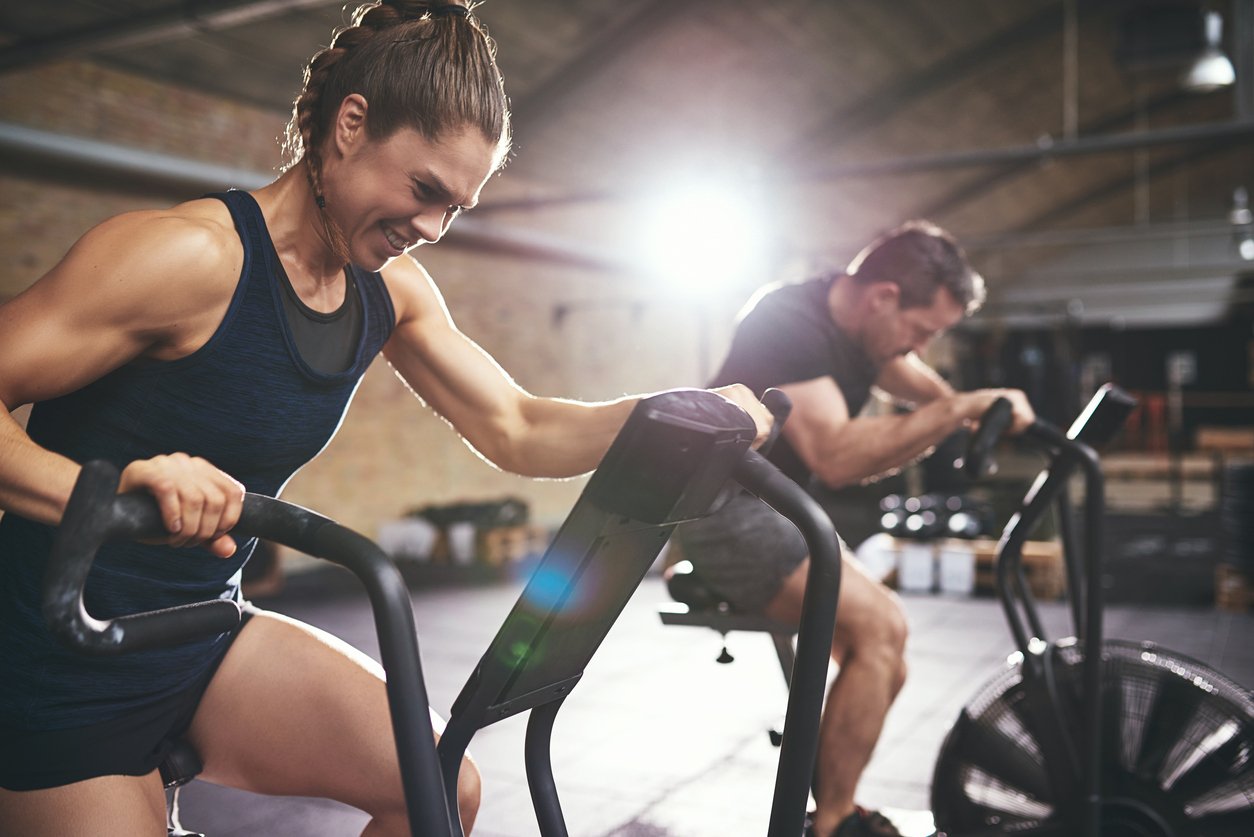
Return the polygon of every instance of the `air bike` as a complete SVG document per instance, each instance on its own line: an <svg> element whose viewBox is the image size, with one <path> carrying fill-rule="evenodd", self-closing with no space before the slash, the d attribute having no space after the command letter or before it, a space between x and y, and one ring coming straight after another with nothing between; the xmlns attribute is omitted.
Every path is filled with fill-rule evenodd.
<svg viewBox="0 0 1254 837"><path fill-rule="evenodd" d="M701 390L677 390L646 398L636 406L456 700L436 750L408 592L398 571L375 544L326 518L282 501L248 494L236 537L261 537L348 567L365 583L375 617L412 833L417 837L461 836L456 803L456 777L462 756L478 729L512 715L529 712L524 758L538 824L544 837L566 837L567 831L551 767L550 744L557 713L583 675L585 668L678 523L707 515L733 480L790 519L805 536L812 558L781 745L767 837L800 836L817 749L818 730L840 579L838 539L825 513L804 491L749 447L756 433L749 415L721 397ZM44 598L45 616L58 636L86 653L111 654L172 644L229 630L239 622L239 609L233 601L216 601L101 621L84 612L82 596L94 554L104 540L149 538L163 533L157 506L147 495L116 495L117 468L104 463L87 463L70 500L49 565ZM786 397L776 391L763 397L780 426L788 408Z"/></svg>
<svg viewBox="0 0 1254 837"><path fill-rule="evenodd" d="M1081 837L1249 837L1254 834L1254 702L1249 691L1201 663L1147 642L1104 640L1101 557L1105 486L1097 452L1120 430L1136 401L1110 384L1099 391L1066 433L1040 419L1022 435L1025 442L1044 453L1048 463L1001 534L995 583L1017 651L964 708L940 749L932 785L932 805L938 829L951 837L1006 834ZM1038 523L1056 507L1065 560L1074 637L1048 640L1022 568L1022 547ZM994 403L973 435L964 466L973 477L988 474L992 447L1011 421L1009 402ZM1068 486L1078 472L1084 485L1082 518L1073 520Z"/></svg>

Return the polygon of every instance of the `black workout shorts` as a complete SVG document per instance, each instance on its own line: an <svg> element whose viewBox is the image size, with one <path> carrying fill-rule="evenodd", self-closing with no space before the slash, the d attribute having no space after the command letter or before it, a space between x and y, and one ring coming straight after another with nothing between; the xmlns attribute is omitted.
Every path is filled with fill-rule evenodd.
<svg viewBox="0 0 1254 837"><path fill-rule="evenodd" d="M188 730L205 691L226 653L225 649L210 667L188 688L121 717L79 728L45 731L11 731L0 724L0 787L14 791L46 789L107 775L143 776L158 768L181 736ZM246 605L239 626L233 631L232 642L253 614Z"/></svg>
<svg viewBox="0 0 1254 837"><path fill-rule="evenodd" d="M684 557L691 561L703 582L742 612L760 613L779 592L788 576L806 559L809 549L795 525L748 492L739 492L727 504L708 517L680 525L674 533Z"/></svg>

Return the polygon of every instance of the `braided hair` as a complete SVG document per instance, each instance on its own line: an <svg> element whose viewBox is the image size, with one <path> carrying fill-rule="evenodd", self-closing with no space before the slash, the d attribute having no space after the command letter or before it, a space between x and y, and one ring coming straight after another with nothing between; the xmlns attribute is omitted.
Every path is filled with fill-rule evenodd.
<svg viewBox="0 0 1254 837"><path fill-rule="evenodd" d="M401 128L413 128L433 142L449 133L472 127L497 146L496 165L502 164L510 148L510 116L502 79L495 62L495 45L470 9L458 0L384 0L359 6L349 25L336 31L330 46L316 53L305 68L303 89L294 103L284 140L285 169L303 162L318 207L326 207L321 177L323 144L345 96L358 92L369 104L364 128L371 139L385 139ZM324 211L322 221L337 252L345 252L343 237Z"/></svg>

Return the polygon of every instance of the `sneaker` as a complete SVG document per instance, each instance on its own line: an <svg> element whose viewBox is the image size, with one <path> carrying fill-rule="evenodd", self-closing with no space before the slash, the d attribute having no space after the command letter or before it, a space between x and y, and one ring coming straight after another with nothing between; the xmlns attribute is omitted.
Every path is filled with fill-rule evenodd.
<svg viewBox="0 0 1254 837"><path fill-rule="evenodd" d="M871 811L857 806L854 812L844 819L837 828L834 837L902 837L901 833L890 820L877 811Z"/></svg>

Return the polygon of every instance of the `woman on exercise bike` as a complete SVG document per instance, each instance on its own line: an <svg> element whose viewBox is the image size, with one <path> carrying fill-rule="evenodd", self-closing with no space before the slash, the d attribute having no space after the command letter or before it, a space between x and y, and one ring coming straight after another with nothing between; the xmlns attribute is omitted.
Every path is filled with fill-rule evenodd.
<svg viewBox="0 0 1254 837"><path fill-rule="evenodd" d="M165 835L164 797L156 769L175 739L186 734L204 761L204 779L261 793L329 797L367 811L371 836L409 834L381 672L373 660L312 627L255 608L236 633L172 649L106 658L82 658L53 640L39 612L38 586L53 533L82 462L100 457L123 467L121 490L151 492L171 533L164 544L113 544L102 549L87 589L87 607L101 618L218 597L239 598L238 573L254 544L230 538L245 490L276 496L292 474L326 446L370 360L381 352L416 393L499 468L534 476L570 476L594 468L636 399L594 404L532 397L454 326L431 279L406 251L439 240L458 213L472 206L509 151L509 113L491 42L466 6L439 1L388 0L359 8L350 25L310 61L288 130L289 165L276 181L254 192L231 191L156 211L126 213L91 229L47 275L0 309L0 506L0 737L0 834ZM479 793L477 771L466 761L458 789L462 823L473 824ZM755 416L763 438L771 419L747 389L722 390ZM8 411L35 404L25 432Z"/></svg>

